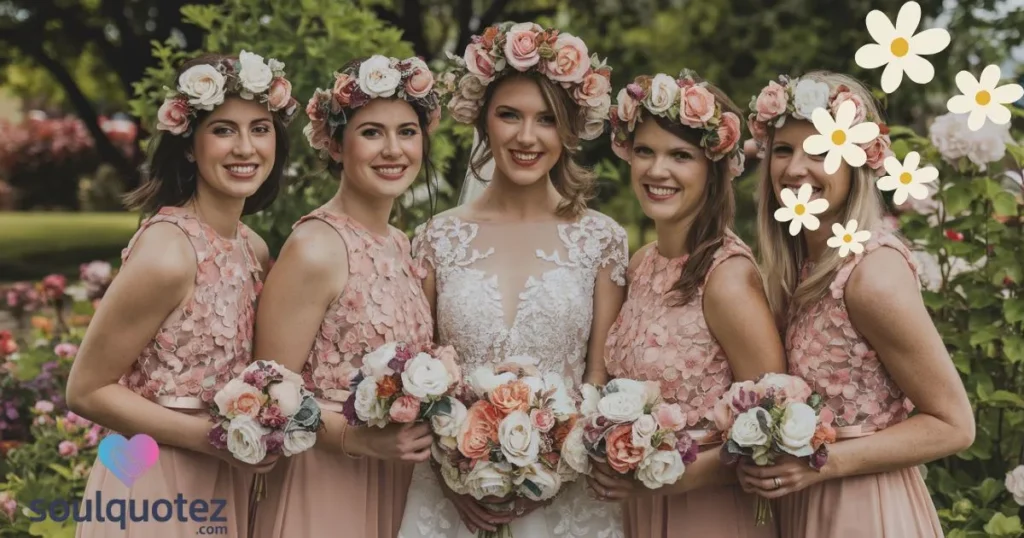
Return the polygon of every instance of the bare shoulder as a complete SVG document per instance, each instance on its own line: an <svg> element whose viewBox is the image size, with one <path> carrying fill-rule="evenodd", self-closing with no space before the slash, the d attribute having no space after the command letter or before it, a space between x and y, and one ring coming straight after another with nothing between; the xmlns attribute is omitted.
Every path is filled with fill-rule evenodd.
<svg viewBox="0 0 1024 538"><path fill-rule="evenodd" d="M198 266L195 250L183 230L169 222L158 222L151 225L141 233L132 248L131 254L119 271L119 277L124 278L124 274L141 276L148 286L156 288L174 288L188 286L194 281Z"/></svg>
<svg viewBox="0 0 1024 538"><path fill-rule="evenodd" d="M283 246L275 266L275 271L280 267L286 267L308 278L326 278L335 273L339 267L344 267L347 263L347 251L342 236L332 227L320 219L309 219L295 227Z"/></svg>
<svg viewBox="0 0 1024 538"><path fill-rule="evenodd" d="M888 247L881 247L867 254L853 270L846 285L844 294L848 307L852 310L876 309L903 302L914 295L920 295L919 287L912 269L903 255L895 249Z"/></svg>
<svg viewBox="0 0 1024 538"><path fill-rule="evenodd" d="M724 300L730 302L739 301L753 293L764 293L759 272L754 262L745 256L733 255L721 262L709 275L705 293L705 296L715 302ZM736 302L734 305L738 306L743 303Z"/></svg>

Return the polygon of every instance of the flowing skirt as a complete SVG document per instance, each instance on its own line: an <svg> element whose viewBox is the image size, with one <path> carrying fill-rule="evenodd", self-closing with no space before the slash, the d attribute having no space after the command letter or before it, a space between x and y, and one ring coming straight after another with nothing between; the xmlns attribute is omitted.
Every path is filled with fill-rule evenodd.
<svg viewBox="0 0 1024 538"><path fill-rule="evenodd" d="M78 514L80 519L88 519L77 524L76 538L192 538L201 534L246 538L248 531L248 497L253 474L241 470L216 457L172 446L160 445L158 462L128 487L97 459L92 469Z"/></svg>
<svg viewBox="0 0 1024 538"><path fill-rule="evenodd" d="M776 538L778 534L775 520L761 527L755 526L755 496L744 493L740 487L735 485L708 487L682 495L647 497L631 500L624 505L625 530L627 538L668 538L682 535L704 537L755 538Z"/></svg>
<svg viewBox="0 0 1024 538"><path fill-rule="evenodd" d="M850 477L823 482L779 499L776 516L779 521L782 538L934 538L943 536L937 514L918 467L912 467L884 473Z"/></svg>
<svg viewBox="0 0 1024 538"><path fill-rule="evenodd" d="M412 474L412 465L369 458L354 459L315 445L310 450L280 461L266 476L266 496L256 507L254 534L255 538L286 538L342 536L356 538L393 538L397 535Z"/></svg>
<svg viewBox="0 0 1024 538"><path fill-rule="evenodd" d="M510 523L510 528L515 538L623 538L621 505L594 500L586 493L585 478L581 478L575 482L565 485L566 489L546 508L539 509ZM437 478L427 462L416 465L398 538L475 538L475 534L470 532L462 522L454 505L444 496Z"/></svg>

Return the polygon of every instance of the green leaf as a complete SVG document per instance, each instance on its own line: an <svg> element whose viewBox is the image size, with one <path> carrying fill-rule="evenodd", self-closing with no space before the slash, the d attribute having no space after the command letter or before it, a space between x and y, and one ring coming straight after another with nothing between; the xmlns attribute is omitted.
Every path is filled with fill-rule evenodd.
<svg viewBox="0 0 1024 538"><path fill-rule="evenodd" d="M533 493L536 497L540 497L542 494L542 492L538 486L529 480L524 480L523 485Z"/></svg>
<svg viewBox="0 0 1024 538"><path fill-rule="evenodd" d="M953 217L958 216L968 207L975 196L970 191L970 184L956 184L941 194L945 200L945 210L948 215Z"/></svg>
<svg viewBox="0 0 1024 538"><path fill-rule="evenodd" d="M1007 151L1014 159L1016 163L1019 167L1024 167L1024 147L1017 145L1011 144L1007 144ZM1016 107L1010 107L1011 109Z"/></svg>
<svg viewBox="0 0 1024 538"><path fill-rule="evenodd" d="M1004 317L1008 323L1016 323L1024 321L1024 299L1017 298L1006 299L1003 305Z"/></svg>
<svg viewBox="0 0 1024 538"><path fill-rule="evenodd" d="M986 478L978 488L979 497L982 506L986 506L996 499L1004 490L1004 485L992 477Z"/></svg>
<svg viewBox="0 0 1024 538"><path fill-rule="evenodd" d="M1003 340L1004 347L1003 348L1006 358L1011 364L1015 364L1024 360L1024 338L1018 335L1005 336Z"/></svg>
<svg viewBox="0 0 1024 538"><path fill-rule="evenodd" d="M1024 528L1021 524L1021 520L1019 516L1008 517L1001 513L996 513L984 527L985 532L991 536L1000 537L1016 538L1024 534Z"/></svg>
<svg viewBox="0 0 1024 538"><path fill-rule="evenodd" d="M1017 212L1017 200L1009 193L1004 191L997 194L993 199L993 204L996 214L1000 216L1014 216Z"/></svg>
<svg viewBox="0 0 1024 538"><path fill-rule="evenodd" d="M53 463L49 465L50 470L51 469L67 480L69 481L73 480L73 473L71 469L65 466Z"/></svg>
<svg viewBox="0 0 1024 538"><path fill-rule="evenodd" d="M1024 398L1011 392L1004 390L997 390L988 397L988 403L1002 403L1024 408Z"/></svg>

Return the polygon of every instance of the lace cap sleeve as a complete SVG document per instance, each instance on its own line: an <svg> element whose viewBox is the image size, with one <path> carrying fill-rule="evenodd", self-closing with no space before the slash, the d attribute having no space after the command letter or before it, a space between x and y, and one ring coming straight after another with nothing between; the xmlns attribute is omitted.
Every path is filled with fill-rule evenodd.
<svg viewBox="0 0 1024 538"><path fill-rule="evenodd" d="M628 235L624 228L609 217L602 216L600 227L605 229L607 240L604 244L598 266L602 269L611 266L610 279L619 286L626 286L626 272L629 262L629 250Z"/></svg>
<svg viewBox="0 0 1024 538"><path fill-rule="evenodd" d="M412 256L416 264L424 268L427 263L432 268L436 268L436 260L434 248L429 236L429 231L433 224L434 220L430 220L416 227L411 246L412 250Z"/></svg>

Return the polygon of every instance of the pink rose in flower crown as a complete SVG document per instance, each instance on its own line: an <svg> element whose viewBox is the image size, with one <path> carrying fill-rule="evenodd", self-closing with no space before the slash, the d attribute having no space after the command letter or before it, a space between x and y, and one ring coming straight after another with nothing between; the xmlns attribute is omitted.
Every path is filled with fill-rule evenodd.
<svg viewBox="0 0 1024 538"><path fill-rule="evenodd" d="M319 90L314 93L314 94L308 101L305 111L311 122L323 122L325 119L323 111L320 106L321 101L320 96L323 93L327 93Z"/></svg>
<svg viewBox="0 0 1024 538"><path fill-rule="evenodd" d="M695 85L680 90L680 120L684 125L695 128L702 128L714 116L715 110L715 100L713 94L704 87Z"/></svg>
<svg viewBox="0 0 1024 538"><path fill-rule="evenodd" d="M525 71L537 64L541 60L537 40L538 36L543 30L540 26L534 23L520 23L513 26L507 31L504 48L505 57L509 65L519 71Z"/></svg>
<svg viewBox="0 0 1024 538"><path fill-rule="evenodd" d="M841 104L846 101L852 101L856 108L855 115L851 125L859 124L865 120L867 111L860 96L852 92L846 85L841 85L836 88L834 96L831 101L830 107L830 111L835 117Z"/></svg>
<svg viewBox="0 0 1024 538"><path fill-rule="evenodd" d="M273 80L268 91L268 107L273 111L279 110L287 106L291 101L291 97L292 83L283 77L278 77Z"/></svg>
<svg viewBox="0 0 1024 538"><path fill-rule="evenodd" d="M590 60L587 47L583 41L579 38L567 33L560 33L554 43L555 57L551 60L546 65L548 77L555 81L575 83L582 81L584 77L590 68Z"/></svg>
<svg viewBox="0 0 1024 538"><path fill-rule="evenodd" d="M679 431L685 429L687 425L687 416L677 404L659 403L652 410L652 414L661 428L673 431Z"/></svg>
<svg viewBox="0 0 1024 538"><path fill-rule="evenodd" d="M612 469L620 473L626 473L636 468L643 459L645 448L634 446L632 441L633 429L631 424L621 424L611 429L608 433L606 439L607 460Z"/></svg>
<svg viewBox="0 0 1024 538"><path fill-rule="evenodd" d="M391 419L395 422L400 423L410 423L415 421L420 411L420 403L418 399L409 395L403 395L395 401L389 411Z"/></svg>
<svg viewBox="0 0 1024 538"><path fill-rule="evenodd" d="M416 65L413 69L413 73L407 78L404 88L407 95L414 98L422 98L428 95L433 88L434 78L432 74L425 64L423 65Z"/></svg>
<svg viewBox="0 0 1024 538"><path fill-rule="evenodd" d="M582 82L574 91L574 98L578 101L582 101L591 106L598 106L602 101L606 99L610 101L610 80L604 75L596 71L592 71L585 76Z"/></svg>
<svg viewBox="0 0 1024 538"><path fill-rule="evenodd" d="M357 85L353 83L355 79L347 73L340 73L335 75L335 82L331 93L336 103L343 108L349 106L352 97L352 93Z"/></svg>
<svg viewBox="0 0 1024 538"><path fill-rule="evenodd" d="M483 78L489 82L494 77L494 62L487 51L479 43L473 43L467 46L464 55L464 59L469 72Z"/></svg>
<svg viewBox="0 0 1024 538"><path fill-rule="evenodd" d="M881 172L884 161L887 157L892 155L890 138L888 134L888 128L883 124L879 123L880 130L881 134L865 146L861 146L864 150L866 154L866 165L872 169Z"/></svg>
<svg viewBox="0 0 1024 538"><path fill-rule="evenodd" d="M740 121L739 117L730 112L725 112L721 118L721 123L717 130L719 139L719 143L710 150L714 155L721 156L731 151L740 138L741 132Z"/></svg>
<svg viewBox="0 0 1024 538"><path fill-rule="evenodd" d="M190 107L187 98L183 97L165 100L159 109L157 115L157 129L164 130L176 135L181 135L188 131L190 121L189 117L190 113Z"/></svg>
<svg viewBox="0 0 1024 538"><path fill-rule="evenodd" d="M635 124L639 114L639 110L640 102L632 97L629 93L628 88L623 88L619 93L617 97L618 106L616 111L618 119L623 123L627 125L627 130L631 131L635 128Z"/></svg>
<svg viewBox="0 0 1024 538"><path fill-rule="evenodd" d="M777 116L781 115L786 112L787 106L787 101L786 88L773 81L770 81L767 87L763 89L756 99L755 106L758 121L766 122Z"/></svg>

